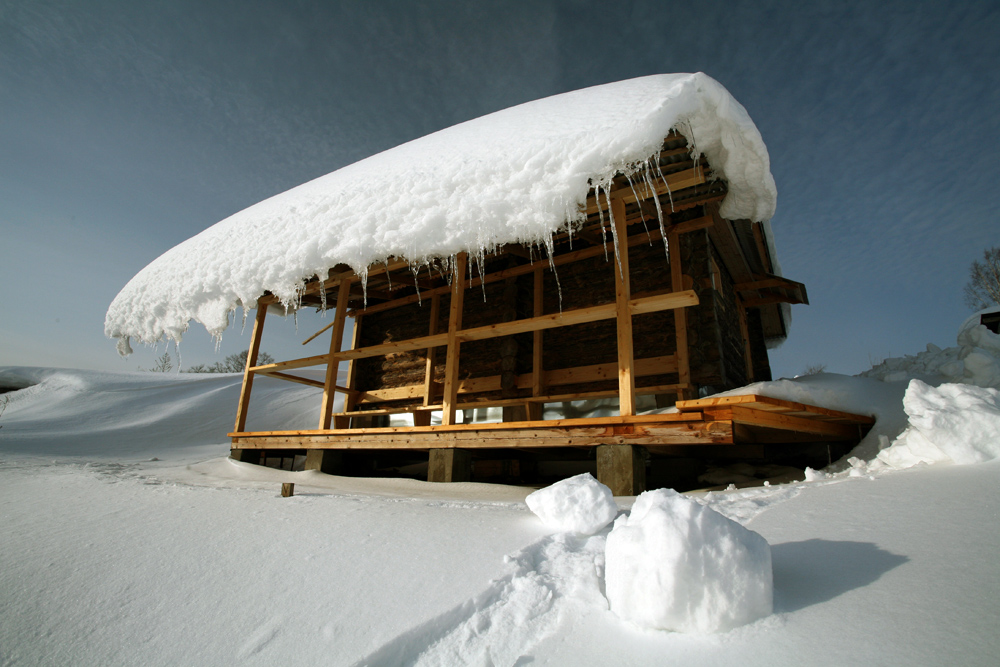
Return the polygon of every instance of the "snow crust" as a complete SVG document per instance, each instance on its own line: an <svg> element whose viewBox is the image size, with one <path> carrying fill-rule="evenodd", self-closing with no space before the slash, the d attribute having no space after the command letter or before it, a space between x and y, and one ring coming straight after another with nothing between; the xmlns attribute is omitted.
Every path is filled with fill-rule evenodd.
<svg viewBox="0 0 1000 667"><path fill-rule="evenodd" d="M526 497L525 501L528 507L548 527L559 532L569 532L584 535L593 535L605 527L614 520L619 510L610 488L600 482L589 473L584 473L558 482L534 492Z"/></svg>
<svg viewBox="0 0 1000 667"><path fill-rule="evenodd" d="M660 489L639 495L629 515L618 518L607 540L605 560L607 597L612 611L622 618L642 627L701 634L727 631L772 614L773 605L771 549L763 537L690 498L667 489Z"/></svg>
<svg viewBox="0 0 1000 667"><path fill-rule="evenodd" d="M704 154L718 177L726 180L729 188L720 213L730 219L770 220L775 208L776 192L765 145L746 111L720 84L703 73L649 76L575 91L523 104L448 128L352 164L259 203L220 222L163 254L134 277L113 300L106 317L105 334L120 340L119 351L129 353L128 337L149 344L165 338L179 341L193 319L218 337L227 327L236 308L251 309L266 290L276 295L286 307L295 307L303 281L346 263L362 276L370 264L399 256L419 266L466 251L478 254L508 242L545 244L554 231L582 220L581 210L592 184L606 184L617 172L645 176L647 159L656 153L670 129L679 128L692 142L695 155Z"/></svg>

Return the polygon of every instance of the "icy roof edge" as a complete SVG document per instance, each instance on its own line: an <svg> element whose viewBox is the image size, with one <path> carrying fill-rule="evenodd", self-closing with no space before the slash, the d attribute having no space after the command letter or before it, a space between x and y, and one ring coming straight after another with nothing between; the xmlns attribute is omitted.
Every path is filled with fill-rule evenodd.
<svg viewBox="0 0 1000 667"><path fill-rule="evenodd" d="M656 154L670 129L680 129L729 187L719 213L728 219L770 220L777 199L766 147L745 110L720 84L702 73L649 76L571 92L516 106L436 132L353 164L275 196L223 220L154 260L125 286L109 307L104 328L108 337L119 338L119 352L129 353L128 338L152 345L164 338L179 341L193 319L220 337L236 307L252 308L267 290L289 305L294 304L304 281L345 263L362 275L368 266L391 257L405 258L417 265L465 251L477 253L508 243L544 243L556 230L578 221L592 183L603 182Z"/></svg>

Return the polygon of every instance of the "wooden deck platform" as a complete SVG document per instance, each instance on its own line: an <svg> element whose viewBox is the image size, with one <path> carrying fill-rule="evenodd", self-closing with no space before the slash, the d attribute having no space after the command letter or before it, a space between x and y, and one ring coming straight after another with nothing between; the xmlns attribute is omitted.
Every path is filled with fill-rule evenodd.
<svg viewBox="0 0 1000 667"><path fill-rule="evenodd" d="M858 442L874 424L874 418L757 395L742 395L678 401L678 413L518 422L418 426L230 433L233 449L302 450L391 450L589 448L602 445L639 445L654 453L676 453L678 446L816 442Z"/></svg>

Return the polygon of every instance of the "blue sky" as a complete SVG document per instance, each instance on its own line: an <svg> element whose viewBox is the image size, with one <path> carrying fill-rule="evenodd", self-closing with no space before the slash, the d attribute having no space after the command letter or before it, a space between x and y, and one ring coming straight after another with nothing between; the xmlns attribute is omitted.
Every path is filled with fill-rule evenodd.
<svg viewBox="0 0 1000 667"><path fill-rule="evenodd" d="M780 198L772 228L785 275L808 285L812 305L794 307L790 339L770 356L775 375L793 375L816 363L836 372L857 373L883 357L919 352L927 342L953 346L956 327L969 313L961 298L969 264L987 247L1000 244L1000 5L996 3L601 2L194 2L0 1L0 365L40 365L122 370L151 365L156 351L141 348L125 363L102 333L104 313L117 292L137 271L168 249L243 207L362 158L444 127L528 100L596 84L655 73L703 71L720 81L748 109L768 147ZM181 346L184 364L210 363L247 345L249 334L236 327L227 334L218 353L205 331L192 327ZM300 356L297 342L325 323L312 316L269 326L264 348L280 357Z"/></svg>

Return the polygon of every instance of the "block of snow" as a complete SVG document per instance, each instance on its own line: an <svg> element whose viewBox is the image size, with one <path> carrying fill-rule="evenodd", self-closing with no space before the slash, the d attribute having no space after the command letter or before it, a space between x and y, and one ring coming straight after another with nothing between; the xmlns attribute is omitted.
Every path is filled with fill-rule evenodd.
<svg viewBox="0 0 1000 667"><path fill-rule="evenodd" d="M945 384L935 388L915 379L909 383L903 402L903 407L909 419L909 425L891 445L878 454L878 459L894 468L906 468L917 464L950 461L960 464L971 464L1000 458L1000 390L963 384Z"/></svg>
<svg viewBox="0 0 1000 667"><path fill-rule="evenodd" d="M642 173L642 164L658 153L670 129L682 128L695 156L705 154L715 176L728 184L719 212L724 218L769 221L775 211L776 191L766 147L745 109L716 81L699 73L650 76L593 87L526 103L442 130L347 166L245 209L173 248L146 267L125 286L108 309L105 324L106 335L122 340L121 353L130 350L126 337L151 344L165 337L179 342L192 319L203 324L214 336L223 334L238 307L253 309L259 296L271 291L285 307L297 308L304 281L346 263L364 278L369 264L404 257L416 267L466 251L480 254L508 243L551 243L551 235L562 227L583 223L588 192L595 183L604 188L619 171Z"/></svg>
<svg viewBox="0 0 1000 667"><path fill-rule="evenodd" d="M629 516L619 517L608 537L606 549L606 592L610 607L618 616L641 627L692 633L722 632L772 614L773 604L771 549L763 537L713 510L671 490L660 489L640 494Z"/></svg>
<svg viewBox="0 0 1000 667"><path fill-rule="evenodd" d="M617 515L618 507L613 498L611 490L587 472L561 481L532 493L525 500L530 510L539 517L546 526L558 531L592 535L607 526Z"/></svg>

